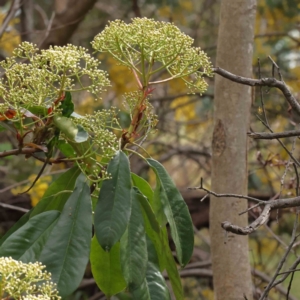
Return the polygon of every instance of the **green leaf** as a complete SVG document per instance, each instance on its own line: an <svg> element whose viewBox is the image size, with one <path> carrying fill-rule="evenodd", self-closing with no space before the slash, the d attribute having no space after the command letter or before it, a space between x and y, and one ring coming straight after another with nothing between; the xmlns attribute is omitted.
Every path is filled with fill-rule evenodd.
<svg viewBox="0 0 300 300"><path fill-rule="evenodd" d="M48 109L43 106L33 105L32 105L25 106L26 109L33 114L37 116L46 116L48 113Z"/></svg>
<svg viewBox="0 0 300 300"><path fill-rule="evenodd" d="M68 158L72 158L76 157L76 153L72 146L67 142L64 140L58 140L56 147L61 151L64 156Z"/></svg>
<svg viewBox="0 0 300 300"><path fill-rule="evenodd" d="M161 236L161 229L158 234L155 230L154 231L145 213L143 211L143 215L145 224L145 230L147 235L151 240L155 247L156 251L158 255L159 261L159 266L161 273L165 268L165 262L164 251L164 247Z"/></svg>
<svg viewBox="0 0 300 300"><path fill-rule="evenodd" d="M74 103L72 101L71 93L67 91L66 93L65 91L65 96L63 100L63 101L60 102L60 104L59 108L62 109L62 116L69 118L72 114L74 111Z"/></svg>
<svg viewBox="0 0 300 300"><path fill-rule="evenodd" d="M176 300L182 300L184 299L184 295L180 277L175 260L174 259L172 252L170 249L168 239L168 235L165 227L162 232L163 246L165 250L164 252L166 268L167 273L172 286L173 292L176 298Z"/></svg>
<svg viewBox="0 0 300 300"><path fill-rule="evenodd" d="M86 178L82 173L76 180L74 192L71 195L66 203L62 212L44 247L39 260L46 266L48 271L52 274L52 281L57 284L57 288L61 296L64 297L72 293L79 285L83 277L89 257L92 234L92 215L90 191L89 187L86 182Z"/></svg>
<svg viewBox="0 0 300 300"><path fill-rule="evenodd" d="M63 207L73 191L75 184L77 178L81 172L78 167L73 167L64 173L56 180L52 183L46 191L44 195L33 210L30 216L30 218L42 212L50 210L55 210L62 211Z"/></svg>
<svg viewBox="0 0 300 300"><path fill-rule="evenodd" d="M131 213L129 221L128 227L121 239L121 265L124 277L127 284L130 290L134 289L140 285L143 281L145 277L146 273L147 263L148 258L147 255L147 247L144 224L141 208L138 199L136 199L140 196L133 188L131 192L132 197L131 208Z"/></svg>
<svg viewBox="0 0 300 300"><path fill-rule="evenodd" d="M132 189L136 190L136 198L139 202L142 208L145 215L149 221L149 222L151 225L152 229L158 233L159 233L160 229L160 227L152 209L146 197L135 187Z"/></svg>
<svg viewBox="0 0 300 300"><path fill-rule="evenodd" d="M152 189L147 181L141 177L133 173L131 173L131 177L133 182L133 185L137 187L141 192L141 193L147 197L150 203L151 205L153 201L153 194L154 194Z"/></svg>
<svg viewBox="0 0 300 300"><path fill-rule="evenodd" d="M98 286L108 298L120 292L125 289L126 283L122 274L121 266L120 261L120 243L116 243L109 252L103 250L99 244L95 235L92 240L90 257L91 265L93 276Z"/></svg>
<svg viewBox="0 0 300 300"><path fill-rule="evenodd" d="M155 246L156 251L158 254L160 271L163 271L165 268L164 253L164 249L162 240L160 227L150 204L145 198L144 196L138 193L137 198L140 202L142 209L143 217L145 224L145 229L147 234L150 238L152 242ZM142 184L139 184L139 188L142 188L145 193L152 197L152 205L154 200L153 196L153 192L148 183L141 178L140 177ZM135 175L135 179L139 176ZM138 181L133 181L136 183ZM156 200L159 201L159 199Z"/></svg>
<svg viewBox="0 0 300 300"><path fill-rule="evenodd" d="M112 246L119 241L125 231L129 221L131 204L131 189L130 170L128 157L121 151L117 151L117 152L113 159L109 163L107 171L112 178L104 181L100 190L98 201L96 206L94 219L95 221L95 233L98 241L102 248L109 251Z"/></svg>
<svg viewBox="0 0 300 300"><path fill-rule="evenodd" d="M148 260L147 266L146 277L143 283L132 292L133 298L135 300L170 300L170 295L166 283L162 275L159 270L158 265L157 266L158 260L157 255L154 247L151 241L148 238L147 241Z"/></svg>
<svg viewBox="0 0 300 300"><path fill-rule="evenodd" d="M53 122L58 129L64 134L67 139L71 141L76 143L80 143L88 140L89 136L89 134L84 130L82 126L78 125L75 124L72 120L72 119L59 115L54 115L53 120Z"/></svg>
<svg viewBox="0 0 300 300"><path fill-rule="evenodd" d="M58 211L47 211L36 216L32 218L26 223L6 239L0 248L0 256L11 256L13 259L20 260L26 263L31 262L35 262L38 258L49 236L54 225L55 225L60 214Z"/></svg>
<svg viewBox="0 0 300 300"><path fill-rule="evenodd" d="M2 245L7 238L21 227L29 220L30 214L32 211L32 209L29 211L20 218L6 233L0 240L0 246Z"/></svg>
<svg viewBox="0 0 300 300"><path fill-rule="evenodd" d="M166 225L168 221L164 211L164 202L167 202L167 198L166 194L162 193L162 189L160 180L157 180L156 182L156 186L154 191L153 200L152 206L158 221L161 226L165 226Z"/></svg>
<svg viewBox="0 0 300 300"><path fill-rule="evenodd" d="M157 180L157 191L159 192L161 200L163 205L164 213L169 223L171 230L171 235L174 241L176 247L177 257L179 262L181 266L185 266L189 261L192 255L193 251L194 243L194 239L193 226L190 214L187 206L178 190L170 177L167 172L161 164L155 160L151 159L147 159L148 164L149 164L156 174Z"/></svg>

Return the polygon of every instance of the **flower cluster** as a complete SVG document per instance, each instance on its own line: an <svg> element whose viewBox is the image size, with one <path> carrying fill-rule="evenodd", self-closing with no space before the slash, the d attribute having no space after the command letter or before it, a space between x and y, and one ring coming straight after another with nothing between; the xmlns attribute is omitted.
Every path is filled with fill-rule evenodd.
<svg viewBox="0 0 300 300"><path fill-rule="evenodd" d="M75 123L82 126L90 135L91 139L98 149L97 153L103 157L111 159L117 150L118 148L118 139L116 135L112 130L121 130L118 124L117 113L115 106L107 110L103 108L101 111L97 111L92 114L88 114L81 118L73 119Z"/></svg>
<svg viewBox="0 0 300 300"><path fill-rule="evenodd" d="M106 72L99 70L100 62L92 57L87 52L86 48L69 45L62 47L54 46L46 50L42 50L40 54L37 49L32 43L24 42L13 52L13 56L0 63L0 67L5 71L5 77L0 80L0 96L8 106L13 108L18 111L25 107L29 107L35 105L42 106L47 108L66 91L78 91L87 90L97 95L104 90L110 84ZM21 113L17 115L21 116Z"/></svg>
<svg viewBox="0 0 300 300"><path fill-rule="evenodd" d="M44 270L45 266L38 262L26 264L8 257L0 257L0 284L1 298L7 299L15 298L13 299L32 300L38 299L49 300L56 300L61 299L56 289L56 285L50 281L52 275Z"/></svg>
<svg viewBox="0 0 300 300"><path fill-rule="evenodd" d="M192 46L193 39L180 31L181 30L172 23L160 22L145 18L134 18L129 25L120 20L113 21L99 34L97 35L92 43L94 49L101 52L109 52L118 62L131 68L141 76L143 84L151 83L150 80L153 74L164 69L170 74L170 80L176 78L182 78L191 92L202 92L206 90L207 85L202 77L203 75L212 76L212 66L206 54L198 48ZM151 82L153 84L158 82Z"/></svg>

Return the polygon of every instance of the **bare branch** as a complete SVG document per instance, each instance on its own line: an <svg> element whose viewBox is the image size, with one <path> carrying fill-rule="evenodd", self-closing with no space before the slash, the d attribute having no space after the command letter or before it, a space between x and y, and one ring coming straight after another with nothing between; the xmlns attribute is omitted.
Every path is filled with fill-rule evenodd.
<svg viewBox="0 0 300 300"><path fill-rule="evenodd" d="M13 155L25 154L29 154L30 155L37 152L41 152L41 150L40 149L32 148L24 148L20 149L16 149L0 152L0 157L5 157Z"/></svg>
<svg viewBox="0 0 300 300"><path fill-rule="evenodd" d="M288 154L290 157L294 162L295 163L299 166L300 166L300 163L299 162L287 148L281 140L277 138L277 140L284 149ZM267 127L271 133L274 133L270 126L265 122L257 115L257 117L263 124L263 125Z"/></svg>
<svg viewBox="0 0 300 300"><path fill-rule="evenodd" d="M267 201L263 201L256 198L251 197L242 195L232 194L219 194L209 190L203 187L203 179L201 178L200 186L193 188L188 188L192 190L198 189L206 191L208 194L212 194L216 197L227 197L240 198L258 202L258 204L254 206L249 208L247 211L261 205L265 205L264 209L258 218L253 222L249 225L245 227L241 227L233 224L228 221L224 221L221 225L224 230L240 235L247 235L253 232L262 225L266 223L269 219L271 210L291 207L295 207L300 206L300 197L282 199ZM239 214L245 213L245 211Z"/></svg>
<svg viewBox="0 0 300 300"><path fill-rule="evenodd" d="M255 221L249 225L245 227L241 227L236 225L234 225L227 221L223 222L221 225L224 230L237 234L242 235L247 235L251 233L257 229L259 227L264 224L268 221L270 215L270 211L276 209L281 209L291 207L295 207L300 206L300 196L293 198L280 199L266 202L264 202L265 206L262 212L258 218Z"/></svg>
<svg viewBox="0 0 300 300"><path fill-rule="evenodd" d="M17 11L20 7L21 5L20 0L13 0L9 10L1 26L0 31L0 36L1 38L6 29L9 23L14 17Z"/></svg>
<svg viewBox="0 0 300 300"><path fill-rule="evenodd" d="M248 136L254 139L266 139L270 140L274 139L290 137L300 136L300 130L290 130L292 131L287 131L276 133L255 132L248 132Z"/></svg>
<svg viewBox="0 0 300 300"><path fill-rule="evenodd" d="M260 93L260 97L262 109L264 117L265 120L268 125L269 125L268 120L266 113L265 107L263 99L262 87L259 87ZM261 79L261 67L260 60L258 57L258 71L259 79Z"/></svg>
<svg viewBox="0 0 300 300"><path fill-rule="evenodd" d="M4 208L10 209L26 213L30 210L24 208L8 204L0 202L0 206Z"/></svg>
<svg viewBox="0 0 300 300"><path fill-rule="evenodd" d="M245 199L261 203L266 203L266 201L259 200L259 199L248 196L241 195L235 194L228 194L230 193L224 194L219 194L209 190L203 187L203 180L201 177L200 186L198 187L190 187L187 189L194 190L198 189L206 191L209 194L211 194L215 196L216 197L229 197L236 198Z"/></svg>
<svg viewBox="0 0 300 300"><path fill-rule="evenodd" d="M292 94L290 90L287 86L284 81L281 81L274 78L266 78L256 79L248 78L236 75L229 72L221 68L217 67L212 70L217 74L221 75L221 76L230 80L244 85L253 86L262 86L275 87L279 89L281 91L292 108L300 115L300 105L296 99Z"/></svg>
<svg viewBox="0 0 300 300"><path fill-rule="evenodd" d="M275 280L283 266L285 261L295 242L298 236L296 233L298 225L298 214L296 214L296 216L292 233L291 241L283 256L278 265L275 273L267 286L264 291L259 300L264 300L267 296L269 292L275 285ZM289 294L289 290L288 288L288 292L287 296ZM276 200L279 201L281 200Z"/></svg>
<svg viewBox="0 0 300 300"><path fill-rule="evenodd" d="M55 17L55 12L53 12L49 21L48 22L47 28L45 34L43 38L39 44L38 47L42 47L41 46L47 38L49 36L52 24L53 24L53 21Z"/></svg>
<svg viewBox="0 0 300 300"><path fill-rule="evenodd" d="M95 4L96 0L92 0L80 1L73 0L63 1L60 0L55 2L56 5L55 10L55 17L52 23L50 33L41 45L41 49L47 49L51 45L57 45L61 46L66 44L80 23L88 12Z"/></svg>
<svg viewBox="0 0 300 300"><path fill-rule="evenodd" d="M252 272L251 270L252 275L253 275L259 278L265 282L269 282L271 281L271 277L259 270L252 268ZM280 292L282 295L287 296L287 295L289 296L285 299L292 300L297 300L297 298L293 296L292 295L288 295L288 292L283 286L279 285L277 287L276 285L276 290Z"/></svg>

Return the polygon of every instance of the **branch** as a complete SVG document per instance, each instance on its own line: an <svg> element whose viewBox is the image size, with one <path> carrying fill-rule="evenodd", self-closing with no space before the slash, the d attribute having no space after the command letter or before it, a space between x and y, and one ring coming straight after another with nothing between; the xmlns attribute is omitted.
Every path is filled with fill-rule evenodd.
<svg viewBox="0 0 300 300"><path fill-rule="evenodd" d="M18 211L25 213L26 213L30 210L28 209L27 209L20 207L4 203L0 202L0 207L6 208Z"/></svg>
<svg viewBox="0 0 300 300"><path fill-rule="evenodd" d="M219 194L209 190L203 187L203 180L201 177L200 187L190 188L188 189L200 189L205 191L209 194L213 195L216 197L224 197L241 198L253 201L258 202L258 203L246 211L247 211L261 205L264 205L264 208L259 217L253 222L249 225L245 227L241 227L233 224L228 221L225 221L221 223L222 228L227 231L240 235L247 235L253 232L262 225L266 223L269 219L271 210L291 207L295 207L300 206L300 196L293 198L280 199L276 200L266 201L259 200L259 199L247 196L235 194ZM208 196L206 194L201 201Z"/></svg>
<svg viewBox="0 0 300 300"><path fill-rule="evenodd" d="M20 0L13 0L9 10L4 20L0 29L0 38L1 38L6 29L9 24L9 23L14 17L16 13L20 7L21 3L20 4Z"/></svg>
<svg viewBox="0 0 300 300"><path fill-rule="evenodd" d="M252 274L253 275L259 278L265 282L269 282L271 281L271 277L259 270L252 268L251 272ZM283 295L286 296L286 299L291 300L296 300L297 298L291 295L288 295L288 292L285 287L279 285L275 287L276 290Z"/></svg>
<svg viewBox="0 0 300 300"><path fill-rule="evenodd" d="M24 148L20 149L16 149L0 152L0 158L3 157L14 155L24 154L28 154L30 155L37 152L41 152L41 150L40 149L32 148Z"/></svg>
<svg viewBox="0 0 300 300"><path fill-rule="evenodd" d="M267 202L265 201L259 200L259 199L248 196L241 195L237 194L225 193L227 194L219 194L209 190L203 187L203 178L201 178L200 182L200 186L198 187L190 187L187 189L193 190L198 189L206 191L207 193L212 195L216 197L230 197L234 198L245 199L257 202L262 204ZM202 202L207 196L206 194L200 201Z"/></svg>
<svg viewBox="0 0 300 300"><path fill-rule="evenodd" d="M269 220L270 215L270 211L276 209L280 209L300 206L300 197L298 196L299 197L291 198L274 200L266 202L262 202L266 204L262 212L258 218L253 222L249 225L245 227L241 227L236 225L234 225L227 221L223 222L222 223L221 225L224 230L240 235L247 235L253 232L259 227L264 224Z"/></svg>
<svg viewBox="0 0 300 300"><path fill-rule="evenodd" d="M47 38L49 36L52 24L55 17L55 12L53 12L49 21L48 22L45 34L43 38L39 44L38 47L41 47Z"/></svg>
<svg viewBox="0 0 300 300"><path fill-rule="evenodd" d="M292 130L290 131L286 131L277 133L273 133L255 132L248 132L248 136L254 139L270 139L268 140L275 139L289 137L291 137L300 136L300 130Z"/></svg>
<svg viewBox="0 0 300 300"><path fill-rule="evenodd" d="M277 80L276 78L269 78L253 79L240 76L231 73L221 68L217 67L212 70L217 74L221 75L221 76L230 80L244 85L253 86L260 86L275 87L281 90L281 91L292 108L300 115L300 105L296 99L292 94L290 90L287 86L284 81Z"/></svg>
<svg viewBox="0 0 300 300"><path fill-rule="evenodd" d="M296 216L292 233L291 241L283 256L278 265L276 269L275 273L259 299L260 300L264 300L268 295L268 294L272 287L273 287L276 285L275 280L283 266L286 260L288 255L292 248L292 247L296 240L298 236L296 233L298 225L298 214L296 214ZM288 290L288 295L289 293L289 288Z"/></svg>
<svg viewBox="0 0 300 300"><path fill-rule="evenodd" d="M71 0L65 1L59 0L55 0L55 16L53 20L51 28L50 33L41 45L41 49L47 49L51 45L57 45L61 46L66 44L78 26L90 9L92 9L96 1L97 0L87 0L83 1Z"/></svg>

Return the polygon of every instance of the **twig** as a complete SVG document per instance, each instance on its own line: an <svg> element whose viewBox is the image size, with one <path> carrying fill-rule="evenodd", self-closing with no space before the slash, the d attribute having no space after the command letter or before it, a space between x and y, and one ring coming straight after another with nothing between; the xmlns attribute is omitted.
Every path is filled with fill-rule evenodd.
<svg viewBox="0 0 300 300"><path fill-rule="evenodd" d="M26 213L30 210L28 209L26 209L21 207L15 206L8 204L0 202L0 206L4 208L6 208L18 211Z"/></svg>
<svg viewBox="0 0 300 300"><path fill-rule="evenodd" d="M187 189L194 190L198 189L206 191L209 194L211 194L215 196L216 197L225 197L240 198L249 200L261 203L265 203L266 201L259 200L259 199L248 196L241 195L235 194L219 194L209 190L203 187L203 178L201 178L200 182L200 186L198 187L190 187ZM203 201L203 197L202 200L200 201Z"/></svg>
<svg viewBox="0 0 300 300"><path fill-rule="evenodd" d="M259 299L259 300L263 300L268 294L271 289L274 285L275 280L283 266L286 259L288 255L292 248L292 247L298 236L296 234L297 229L298 225L298 213L297 215L294 223L294 227L292 233L291 241L285 253L280 261L278 265L275 273ZM281 200L276 200L279 201Z"/></svg>
<svg viewBox="0 0 300 300"><path fill-rule="evenodd" d="M26 154L30 154L30 155L36 152L41 152L41 150L40 149L32 148L24 148L20 149L16 149L0 152L0 157L5 157L13 155Z"/></svg>
<svg viewBox="0 0 300 300"><path fill-rule="evenodd" d="M265 203L263 202L264 203L260 202L261 203L258 203L241 212L238 214L241 215L248 212L253 209L260 206L261 205Z"/></svg>
<svg viewBox="0 0 300 300"><path fill-rule="evenodd" d="M292 131L287 131L276 133L255 132L248 132L248 136L254 139L267 139L269 140L281 138L300 136L300 130L290 130Z"/></svg>
<svg viewBox="0 0 300 300"><path fill-rule="evenodd" d="M300 163L299 162L287 148L281 140L277 138L277 140L284 149L288 154L293 161L299 166L300 166ZM262 122L264 126L268 128L271 133L273 133L273 130L269 127L271 126L267 125L257 114L257 118Z"/></svg>
<svg viewBox="0 0 300 300"><path fill-rule="evenodd" d="M290 90L284 81L281 81L274 78L266 78L256 79L248 78L236 75L229 72L221 68L217 67L212 70L217 74L221 75L221 76L230 80L244 85L253 86L262 86L275 87L279 89L281 91L292 108L300 115L300 105L296 99L292 94Z"/></svg>
<svg viewBox="0 0 300 300"><path fill-rule="evenodd" d="M271 201L264 201L265 205L264 209L260 215L254 222L249 225L245 227L241 227L236 225L234 225L227 221L223 222L221 225L224 230L237 234L242 235L247 235L253 232L259 227L264 224L268 221L270 215L270 211L276 209L281 209L291 207L295 207L300 206L300 196L293 198L280 199Z"/></svg>
<svg viewBox="0 0 300 300"><path fill-rule="evenodd" d="M271 277L261 271L260 271L256 269L252 268L251 272L252 274L253 275L259 278L265 282L270 282L271 278ZM287 290L283 287L279 285L274 288L278 291L278 292L285 296L287 295ZM290 300L297 300L297 298L291 295L289 295L287 299Z"/></svg>
<svg viewBox="0 0 300 300"><path fill-rule="evenodd" d="M296 189L295 187L296 192L296 196L299 196L299 175L296 164L294 162L293 165L296 176Z"/></svg>
<svg viewBox="0 0 300 300"><path fill-rule="evenodd" d="M266 114L263 98L262 88L261 86L259 87L260 91L260 96L261 104L263 112L264 118L267 124L269 125L268 120ZM261 79L261 69L260 60L258 57L258 71L259 79Z"/></svg>
<svg viewBox="0 0 300 300"><path fill-rule="evenodd" d="M290 273L294 271L300 262L300 257L297 258L297 259L292 265L287 272L285 272L283 276L279 280L275 281L272 287L274 287L279 284L283 282L290 274Z"/></svg>
<svg viewBox="0 0 300 300"><path fill-rule="evenodd" d="M283 78L282 75L280 71L280 69L278 65L276 63L271 57L272 56L268 56L268 57L271 61L272 63L272 75L274 79L275 75L274 77L274 70L276 66L276 68L281 82L282 80L283 82Z"/></svg>
<svg viewBox="0 0 300 300"><path fill-rule="evenodd" d="M1 38L7 27L12 18L14 18L14 17L16 13L20 7L21 6L20 1L21 0L13 0L11 4L10 8L4 20L0 29L0 38Z"/></svg>
<svg viewBox="0 0 300 300"><path fill-rule="evenodd" d="M52 12L52 14L50 20L49 19L45 34L43 38L38 45L38 48L42 47L41 46L45 41L49 35L51 30L52 25L55 17L55 12Z"/></svg>
<svg viewBox="0 0 300 300"><path fill-rule="evenodd" d="M270 234L276 239L278 243L282 245L285 249L288 247L286 243L281 239L280 238L280 237L276 235L270 227L266 224L264 224L265 227Z"/></svg>

